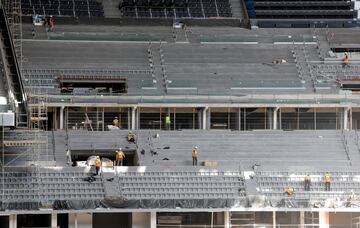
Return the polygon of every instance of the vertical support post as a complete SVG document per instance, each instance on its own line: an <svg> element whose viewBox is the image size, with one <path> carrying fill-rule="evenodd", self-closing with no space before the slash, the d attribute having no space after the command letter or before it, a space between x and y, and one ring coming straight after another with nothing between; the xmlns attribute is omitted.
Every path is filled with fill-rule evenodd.
<svg viewBox="0 0 360 228"><path fill-rule="evenodd" d="M156 216L156 212L154 211L152 211L150 215L150 228L155 228L157 227L157 223L156 220L157 220Z"/></svg>
<svg viewBox="0 0 360 228"><path fill-rule="evenodd" d="M103 106L102 111L102 131L105 131L105 123L104 110L105 109Z"/></svg>
<svg viewBox="0 0 360 228"><path fill-rule="evenodd" d="M246 116L246 108L244 108L244 112L243 116L244 120L244 131L248 130L247 129Z"/></svg>
<svg viewBox="0 0 360 228"><path fill-rule="evenodd" d="M160 106L159 113L159 119L160 127L160 131L162 128L162 109Z"/></svg>
<svg viewBox="0 0 360 228"><path fill-rule="evenodd" d="M58 227L57 222L57 214L56 213L52 213L51 216L51 228L57 228Z"/></svg>
<svg viewBox="0 0 360 228"><path fill-rule="evenodd" d="M350 107L349 114L349 130L352 130L353 128L353 123L352 114L352 110Z"/></svg>
<svg viewBox="0 0 360 228"><path fill-rule="evenodd" d="M16 214L13 214L9 215L9 228L17 228L17 216Z"/></svg>
<svg viewBox="0 0 360 228"><path fill-rule="evenodd" d="M238 128L240 132L241 130L241 108L238 108Z"/></svg>
<svg viewBox="0 0 360 228"><path fill-rule="evenodd" d="M176 107L174 107L173 110L173 130L176 130Z"/></svg>
<svg viewBox="0 0 360 228"><path fill-rule="evenodd" d="M278 120L278 116L277 113L279 109L279 107L275 107L277 108L274 108L273 113L273 128L274 130L278 129L278 122L277 124Z"/></svg>
<svg viewBox="0 0 360 228"><path fill-rule="evenodd" d="M228 211L224 211L224 228L230 228L230 212Z"/></svg>
<svg viewBox="0 0 360 228"><path fill-rule="evenodd" d="M305 228L305 212L304 211L300 211L300 228Z"/></svg>
<svg viewBox="0 0 360 228"><path fill-rule="evenodd" d="M60 109L60 127L59 125L60 130L63 130L64 128L64 106L61 106Z"/></svg>
<svg viewBox="0 0 360 228"><path fill-rule="evenodd" d="M348 130L349 128L349 123L348 125L349 121L349 115L350 107L346 107L345 109L344 107L343 120L343 128L344 130Z"/></svg>
<svg viewBox="0 0 360 228"><path fill-rule="evenodd" d="M276 223L277 225L276 220L276 211L273 211L273 216L272 214L273 220L273 228L276 228Z"/></svg>
<svg viewBox="0 0 360 228"><path fill-rule="evenodd" d="M300 108L295 109L297 110L297 130L299 130L299 129L300 125L299 127L300 119Z"/></svg>
<svg viewBox="0 0 360 228"><path fill-rule="evenodd" d="M204 130L208 129L207 123L207 119L208 107L204 107L206 108L203 108L202 115L202 129Z"/></svg>
<svg viewBox="0 0 360 228"><path fill-rule="evenodd" d="M131 116L131 130L135 130L136 128L136 111L137 107L135 106L131 108L132 115Z"/></svg>
<svg viewBox="0 0 360 228"><path fill-rule="evenodd" d="M319 212L319 228L329 228L329 212Z"/></svg>
<svg viewBox="0 0 360 228"><path fill-rule="evenodd" d="M317 115L316 111L317 111L315 107L314 109L314 128L316 131L317 127Z"/></svg>

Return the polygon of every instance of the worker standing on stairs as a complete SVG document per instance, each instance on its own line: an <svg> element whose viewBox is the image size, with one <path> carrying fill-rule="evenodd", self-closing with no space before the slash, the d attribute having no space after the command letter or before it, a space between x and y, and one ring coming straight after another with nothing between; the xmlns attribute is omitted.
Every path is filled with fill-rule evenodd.
<svg viewBox="0 0 360 228"><path fill-rule="evenodd" d="M119 128L119 122L118 117L115 117L113 121L113 125L118 128Z"/></svg>
<svg viewBox="0 0 360 228"><path fill-rule="evenodd" d="M325 185L325 191L330 191L331 180L332 178L331 179L331 174L328 172L327 172L324 177Z"/></svg>
<svg viewBox="0 0 360 228"><path fill-rule="evenodd" d="M116 155L115 166L123 166L123 159L125 158L125 154L123 153L122 148L118 148L120 149L116 150Z"/></svg>
<svg viewBox="0 0 360 228"><path fill-rule="evenodd" d="M285 190L285 194L288 196L292 196L293 195L295 191L293 187L289 186L291 187L289 187Z"/></svg>
<svg viewBox="0 0 360 228"><path fill-rule="evenodd" d="M199 147L195 146L192 152L193 166L197 166L198 150L197 152L198 148Z"/></svg>
<svg viewBox="0 0 360 228"><path fill-rule="evenodd" d="M306 191L310 191L311 179L310 175L308 173L304 178L304 190Z"/></svg>
<svg viewBox="0 0 360 228"><path fill-rule="evenodd" d="M343 68L348 67L349 67L349 58L347 54L348 53L345 53L345 57L343 59L343 65L342 63Z"/></svg>
<svg viewBox="0 0 360 228"><path fill-rule="evenodd" d="M99 156L97 156L95 161L95 165L96 175L99 175L99 173L101 166L101 161Z"/></svg>
<svg viewBox="0 0 360 228"><path fill-rule="evenodd" d="M168 113L165 118L166 130L170 130L171 125L171 121L170 116Z"/></svg>

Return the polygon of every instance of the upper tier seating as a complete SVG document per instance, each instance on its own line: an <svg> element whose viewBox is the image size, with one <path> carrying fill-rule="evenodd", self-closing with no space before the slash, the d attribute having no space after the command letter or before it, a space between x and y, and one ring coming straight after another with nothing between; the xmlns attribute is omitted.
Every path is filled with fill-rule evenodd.
<svg viewBox="0 0 360 228"><path fill-rule="evenodd" d="M149 18L193 18L223 17L232 17L231 7L228 0L204 0L200 1L196 0L182 0L178 1L170 0L125 0L120 3L119 7L124 17Z"/></svg>
<svg viewBox="0 0 360 228"><path fill-rule="evenodd" d="M248 12L250 17L260 19L351 19L356 18L357 13L354 9L354 2L341 0L329 0L315 1L309 0L305 1L285 0L246 0L246 4Z"/></svg>
<svg viewBox="0 0 360 228"><path fill-rule="evenodd" d="M95 0L22 0L21 2L22 14L27 15L32 15L36 14L43 15L64 16L81 17L104 17L103 5Z"/></svg>

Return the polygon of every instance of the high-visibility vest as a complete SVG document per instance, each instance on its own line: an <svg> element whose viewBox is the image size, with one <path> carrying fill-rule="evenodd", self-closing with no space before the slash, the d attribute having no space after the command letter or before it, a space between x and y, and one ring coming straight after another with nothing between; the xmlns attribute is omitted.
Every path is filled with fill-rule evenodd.
<svg viewBox="0 0 360 228"><path fill-rule="evenodd" d="M288 195L292 195L294 192L294 188L293 187L289 187L289 189L288 187L286 191Z"/></svg>
<svg viewBox="0 0 360 228"><path fill-rule="evenodd" d="M128 134L127 139L128 140L130 140L134 138L134 136L132 134Z"/></svg>
<svg viewBox="0 0 360 228"><path fill-rule="evenodd" d="M306 181L310 181L311 179L311 177L309 176L305 176L304 180Z"/></svg>
<svg viewBox="0 0 360 228"><path fill-rule="evenodd" d="M166 124L171 124L171 121L170 116L166 116L165 120Z"/></svg>
<svg viewBox="0 0 360 228"><path fill-rule="evenodd" d="M326 174L325 177L325 182L327 183L331 182L331 175L330 174Z"/></svg>
<svg viewBox="0 0 360 228"><path fill-rule="evenodd" d="M116 127L117 125L118 127L119 121L118 119L114 119L113 122L113 123Z"/></svg>
<svg viewBox="0 0 360 228"><path fill-rule="evenodd" d="M193 158L197 158L198 156L198 152L195 150L192 151L192 156Z"/></svg>
<svg viewBox="0 0 360 228"><path fill-rule="evenodd" d="M346 56L343 60L344 65L345 64L348 64L349 62L349 58L347 57Z"/></svg>
<svg viewBox="0 0 360 228"><path fill-rule="evenodd" d="M100 160L96 160L95 163L96 168L97 167L101 167L101 161Z"/></svg>
<svg viewBox="0 0 360 228"><path fill-rule="evenodd" d="M117 159L122 160L125 156L123 152L121 151L117 151L116 156Z"/></svg>

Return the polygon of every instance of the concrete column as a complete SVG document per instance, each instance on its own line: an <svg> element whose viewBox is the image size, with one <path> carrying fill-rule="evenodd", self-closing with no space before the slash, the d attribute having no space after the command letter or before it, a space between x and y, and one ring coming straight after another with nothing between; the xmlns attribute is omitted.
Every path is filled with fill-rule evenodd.
<svg viewBox="0 0 360 228"><path fill-rule="evenodd" d="M278 129L278 117L277 113L279 109L279 107L277 107L273 109L273 128L274 130Z"/></svg>
<svg viewBox="0 0 360 228"><path fill-rule="evenodd" d="M57 214L53 213L51 215L51 228L57 228L58 227L57 222Z"/></svg>
<svg viewBox="0 0 360 228"><path fill-rule="evenodd" d="M208 129L208 124L206 123L208 123L207 119L208 107L204 107L206 108L203 108L202 113L202 129L204 130Z"/></svg>
<svg viewBox="0 0 360 228"><path fill-rule="evenodd" d="M228 211L224 211L224 228L230 228L230 212Z"/></svg>
<svg viewBox="0 0 360 228"><path fill-rule="evenodd" d="M133 212L132 215L132 228L147 228L149 227L151 222L150 219L150 213L146 212Z"/></svg>
<svg viewBox="0 0 360 228"><path fill-rule="evenodd" d="M319 212L319 228L329 228L329 212Z"/></svg>
<svg viewBox="0 0 360 228"><path fill-rule="evenodd" d="M131 130L135 130L136 128L136 111L137 107L132 107L131 110Z"/></svg>
<svg viewBox="0 0 360 228"><path fill-rule="evenodd" d="M155 228L157 227L157 223L156 212L154 211L152 211L150 215L150 228Z"/></svg>
<svg viewBox="0 0 360 228"><path fill-rule="evenodd" d="M273 219L273 228L276 228L276 211L273 211L273 217L272 215Z"/></svg>
<svg viewBox="0 0 360 228"><path fill-rule="evenodd" d="M305 228L305 212L304 211L300 211L300 228Z"/></svg>
<svg viewBox="0 0 360 228"><path fill-rule="evenodd" d="M17 228L17 215L15 214L11 214L13 215L9 215L9 228Z"/></svg>
<svg viewBox="0 0 360 228"><path fill-rule="evenodd" d="M269 129L273 129L273 108L266 108L266 113L267 117L266 122L267 120L267 124L266 128Z"/></svg>
<svg viewBox="0 0 360 228"><path fill-rule="evenodd" d="M59 125L61 131L62 130L64 129L64 106L61 106L60 109L60 127Z"/></svg>
<svg viewBox="0 0 360 228"><path fill-rule="evenodd" d="M343 129L345 130L349 130L349 114L351 110L351 108L349 107L345 108L344 107L343 120Z"/></svg>

